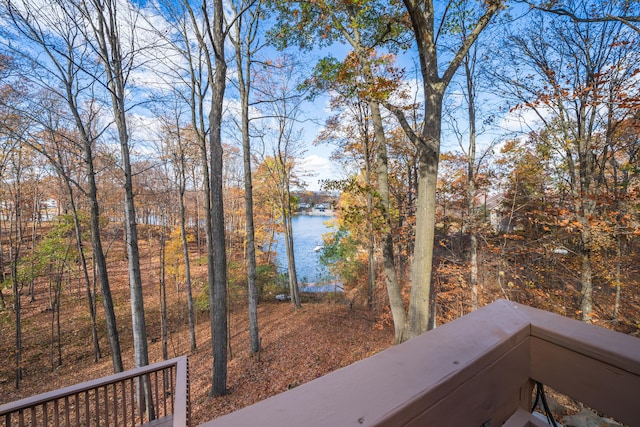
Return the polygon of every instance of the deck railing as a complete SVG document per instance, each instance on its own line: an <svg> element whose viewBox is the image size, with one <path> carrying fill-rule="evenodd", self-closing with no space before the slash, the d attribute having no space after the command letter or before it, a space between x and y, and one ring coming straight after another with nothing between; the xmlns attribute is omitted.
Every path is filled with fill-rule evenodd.
<svg viewBox="0 0 640 427"><path fill-rule="evenodd" d="M269 399L206 423L200 427L368 426L498 426L519 427L548 425L530 414L533 384L540 382L630 426L640 426L640 406L637 401L640 388L640 339L504 300L500 300L466 316L376 355Z"/></svg>
<svg viewBox="0 0 640 427"><path fill-rule="evenodd" d="M188 367L186 356L173 359L87 382L16 401L0 406L0 427L27 426L76 426L80 427L103 426L139 426L143 425L164 426L189 426ZM140 385L147 383L147 390L144 394L151 404L143 405L147 410L140 410Z"/></svg>
<svg viewBox="0 0 640 427"><path fill-rule="evenodd" d="M637 399L640 386L640 339L511 302L500 300L468 315L374 356L264 401L201 425L201 427L372 426L504 426L508 427L545 426L544 422L530 414L533 385L537 382L544 384L630 426L640 426L640 406ZM146 422L150 425L189 426L187 366L186 357L169 361L0 406L0 426L45 425L86 426L139 425ZM135 379L150 377L158 420L152 421L141 419L132 406L134 402Z"/></svg>

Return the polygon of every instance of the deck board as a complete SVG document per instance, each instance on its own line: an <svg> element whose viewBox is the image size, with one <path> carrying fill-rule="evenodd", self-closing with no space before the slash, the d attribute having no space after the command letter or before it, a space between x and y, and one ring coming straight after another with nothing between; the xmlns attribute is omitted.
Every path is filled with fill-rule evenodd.
<svg viewBox="0 0 640 427"><path fill-rule="evenodd" d="M172 414L161 418L156 419L142 425L144 427L169 427L173 426L173 416Z"/></svg>

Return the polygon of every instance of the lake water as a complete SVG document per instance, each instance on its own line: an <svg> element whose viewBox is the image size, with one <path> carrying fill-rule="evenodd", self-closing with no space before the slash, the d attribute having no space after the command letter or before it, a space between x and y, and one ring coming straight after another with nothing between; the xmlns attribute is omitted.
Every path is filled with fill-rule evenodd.
<svg viewBox="0 0 640 427"><path fill-rule="evenodd" d="M292 219L292 223L294 243L294 253L296 264L296 269L298 280L301 286L301 291L333 291L334 287L333 283L335 279L319 261L321 251L315 249L323 244L322 236L331 230L324 223L332 218L325 216L299 215L295 215ZM279 234L276 244L278 271L285 274L287 270L286 250L283 236ZM305 289L303 285L311 283L331 283L327 289L316 287L313 289Z"/></svg>

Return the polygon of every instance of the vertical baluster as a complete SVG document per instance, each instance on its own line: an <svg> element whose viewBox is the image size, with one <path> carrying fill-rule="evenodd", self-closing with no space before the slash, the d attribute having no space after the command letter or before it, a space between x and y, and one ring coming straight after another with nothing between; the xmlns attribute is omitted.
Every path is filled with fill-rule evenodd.
<svg viewBox="0 0 640 427"><path fill-rule="evenodd" d="M112 385L113 403L113 407L114 425L118 426L118 406L117 383L113 383Z"/></svg>
<svg viewBox="0 0 640 427"><path fill-rule="evenodd" d="M94 392L95 406L95 420L96 426L100 426L101 425L100 420L100 403L99 398L100 400L98 389L94 389L93 392Z"/></svg>
<svg viewBox="0 0 640 427"><path fill-rule="evenodd" d="M43 424L46 426L48 426L48 407L47 402L44 402L42 406L43 410Z"/></svg>
<svg viewBox="0 0 640 427"><path fill-rule="evenodd" d="M104 407L105 413L105 425L108 426L109 424L109 403L108 388L106 384L104 387L104 401L105 409Z"/></svg>
<svg viewBox="0 0 640 427"><path fill-rule="evenodd" d="M23 410L21 409L18 414L18 424L20 427L24 426L24 417Z"/></svg>
<svg viewBox="0 0 640 427"><path fill-rule="evenodd" d="M167 369L163 369L162 372L162 398L163 414L164 416L168 415L167 412Z"/></svg>
<svg viewBox="0 0 640 427"><path fill-rule="evenodd" d="M89 400L89 391L85 391L84 393L85 407L85 415L84 417L85 421L85 425L88 427L90 424L90 419Z"/></svg>
<svg viewBox="0 0 640 427"><path fill-rule="evenodd" d="M36 412L37 406L32 406L31 409L30 413L31 423L32 426L36 426L37 424Z"/></svg>
<svg viewBox="0 0 640 427"><path fill-rule="evenodd" d="M65 396L64 403L65 401L65 426L70 426L70 421L69 404L69 400L68 396Z"/></svg>
<svg viewBox="0 0 640 427"><path fill-rule="evenodd" d="M134 389L134 385L135 379L132 378L130 381L130 386L131 406L131 425L134 426L136 425L135 417L136 407L136 398Z"/></svg>
<svg viewBox="0 0 640 427"><path fill-rule="evenodd" d="M128 410L127 409L126 388L126 379L121 382L122 395L122 399L123 417L123 425L126 426L127 424L127 414Z"/></svg>
<svg viewBox="0 0 640 427"><path fill-rule="evenodd" d="M80 427L80 408L79 393L75 393L74 397L75 415L75 425L76 427Z"/></svg>
<svg viewBox="0 0 640 427"><path fill-rule="evenodd" d="M57 427L60 425L59 422L59 410L58 399L56 399L52 402L54 403L53 408L53 413L54 423L53 425Z"/></svg>
<svg viewBox="0 0 640 427"><path fill-rule="evenodd" d="M170 411L170 413L173 413L173 407L172 403L173 397L171 378L172 376L173 366L168 368L165 372L165 381L166 385L165 390L165 397L168 401L168 411Z"/></svg>
<svg viewBox="0 0 640 427"><path fill-rule="evenodd" d="M158 383L158 371L154 371L152 375L153 375L153 379L154 385L153 383L154 392L155 396L152 396L152 401L154 405L154 409L156 412L156 417L159 417L158 410L159 412L159 404ZM150 378L151 381L151 375L149 378Z"/></svg>
<svg viewBox="0 0 640 427"><path fill-rule="evenodd" d="M175 375L177 371L177 365L174 364L169 371L170 378L169 380L169 384L171 392L171 398L170 402L171 408L171 413L175 413L174 403L175 405L175 394L176 388L177 375Z"/></svg>

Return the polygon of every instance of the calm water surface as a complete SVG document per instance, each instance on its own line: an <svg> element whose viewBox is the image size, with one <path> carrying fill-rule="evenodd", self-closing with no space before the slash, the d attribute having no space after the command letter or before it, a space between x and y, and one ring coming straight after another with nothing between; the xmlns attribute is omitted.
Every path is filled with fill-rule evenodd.
<svg viewBox="0 0 640 427"><path fill-rule="evenodd" d="M292 223L294 242L294 253L296 264L296 270L299 284L316 283L324 283L331 282L335 279L330 274L325 267L321 265L319 260L321 251L314 251L315 247L323 245L322 235L330 231L325 222L332 218L325 216L297 215L292 218ZM283 273L287 272L286 250L283 235L279 235L276 245L278 270Z"/></svg>

